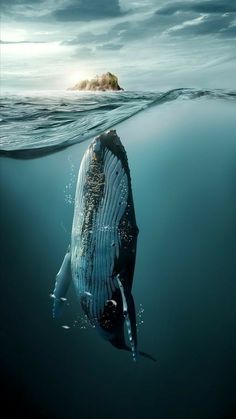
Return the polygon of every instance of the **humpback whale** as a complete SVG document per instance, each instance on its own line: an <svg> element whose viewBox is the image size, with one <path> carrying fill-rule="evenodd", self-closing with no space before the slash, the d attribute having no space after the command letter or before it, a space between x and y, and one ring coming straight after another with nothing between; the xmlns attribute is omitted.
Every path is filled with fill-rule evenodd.
<svg viewBox="0 0 236 419"><path fill-rule="evenodd" d="M101 336L117 348L130 351L135 362L138 353L153 359L147 354L137 350L137 336L135 307L132 292L132 287L135 264L138 229L136 222L129 167L126 152L115 130L111 130L93 139L83 157L79 171L76 190L71 242L56 278L54 293L53 317L57 317L61 315L66 294L72 278L79 301L83 310L90 322L98 331ZM125 334L125 324L127 328L127 334Z"/></svg>

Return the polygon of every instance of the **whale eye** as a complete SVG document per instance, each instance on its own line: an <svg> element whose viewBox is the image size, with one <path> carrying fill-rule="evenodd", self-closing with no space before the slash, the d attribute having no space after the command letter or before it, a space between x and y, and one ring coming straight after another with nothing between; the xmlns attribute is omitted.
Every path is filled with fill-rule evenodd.
<svg viewBox="0 0 236 419"><path fill-rule="evenodd" d="M114 300L107 300L106 302L106 306L111 307L116 307L117 306L117 302Z"/></svg>

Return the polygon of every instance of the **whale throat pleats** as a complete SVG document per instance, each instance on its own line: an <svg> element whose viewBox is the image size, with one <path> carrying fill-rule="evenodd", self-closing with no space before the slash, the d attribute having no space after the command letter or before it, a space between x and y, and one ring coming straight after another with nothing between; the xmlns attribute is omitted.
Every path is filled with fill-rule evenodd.
<svg viewBox="0 0 236 419"><path fill-rule="evenodd" d="M96 161L92 154L92 150L85 155L81 168L79 177L73 231L74 241L76 241L75 252L72 257L75 259L74 270L79 294L84 294L83 300L94 321L100 317L106 303L111 298L116 286L113 273L115 260L119 258L120 237L119 236L119 224L127 206L128 194L128 177L120 159L106 147L101 160Z"/></svg>

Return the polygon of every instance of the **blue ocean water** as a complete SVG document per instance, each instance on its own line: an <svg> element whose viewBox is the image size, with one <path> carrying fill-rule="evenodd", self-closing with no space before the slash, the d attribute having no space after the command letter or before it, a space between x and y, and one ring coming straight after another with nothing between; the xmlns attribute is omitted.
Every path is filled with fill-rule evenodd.
<svg viewBox="0 0 236 419"><path fill-rule="evenodd" d="M236 353L235 323L236 319L235 243L236 221L235 169L236 165L236 143L235 96L233 92L216 91L212 92L178 89L173 92L144 94L135 93L138 99L124 102L129 93L108 96L108 100L102 99L103 95L86 95L86 99L68 94L43 96L37 95L2 98L2 110L0 171L1 231L3 239L1 253L1 283L2 287L1 312L1 359L4 388L2 392L3 403L14 417L35 418L94 418L167 419L184 418L223 419L234 418L236 413L235 393ZM114 348L98 336L92 328L87 327L72 288L69 294L64 318L58 323L52 319L52 301L49 295L54 286L54 279L70 240L76 179L82 156L89 143L89 137L111 127L115 128L127 152L131 174L136 215L139 233L133 293L139 318L138 340L140 349L149 352L157 359L156 363L141 358L135 365L129 354ZM108 107L99 110L98 102L103 105ZM151 106L155 100L160 106ZM40 105L48 110L39 111ZM70 107L68 113L61 110ZM60 106L67 100L69 104ZM80 110L87 107L84 114ZM89 135L86 130L91 127Z"/></svg>
<svg viewBox="0 0 236 419"><path fill-rule="evenodd" d="M86 140L107 130L122 121L149 107L164 104L171 101L180 100L192 100L204 97L213 99L236 100L236 92L221 90L199 90L187 88L181 88L157 93L133 92L96 93L84 92L37 92L26 95L2 95L0 103L0 125L1 129L0 150L12 152L25 150L32 151L31 155L52 151Z"/></svg>

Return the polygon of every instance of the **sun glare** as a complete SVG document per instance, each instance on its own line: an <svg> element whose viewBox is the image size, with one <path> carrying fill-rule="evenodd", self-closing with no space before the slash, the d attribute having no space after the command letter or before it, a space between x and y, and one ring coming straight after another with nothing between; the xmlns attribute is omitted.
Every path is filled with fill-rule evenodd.
<svg viewBox="0 0 236 419"><path fill-rule="evenodd" d="M89 71L90 70L84 69L79 69L79 70L72 73L68 75L68 82L73 85L81 81L86 79L90 79L95 76L94 75L94 74Z"/></svg>

